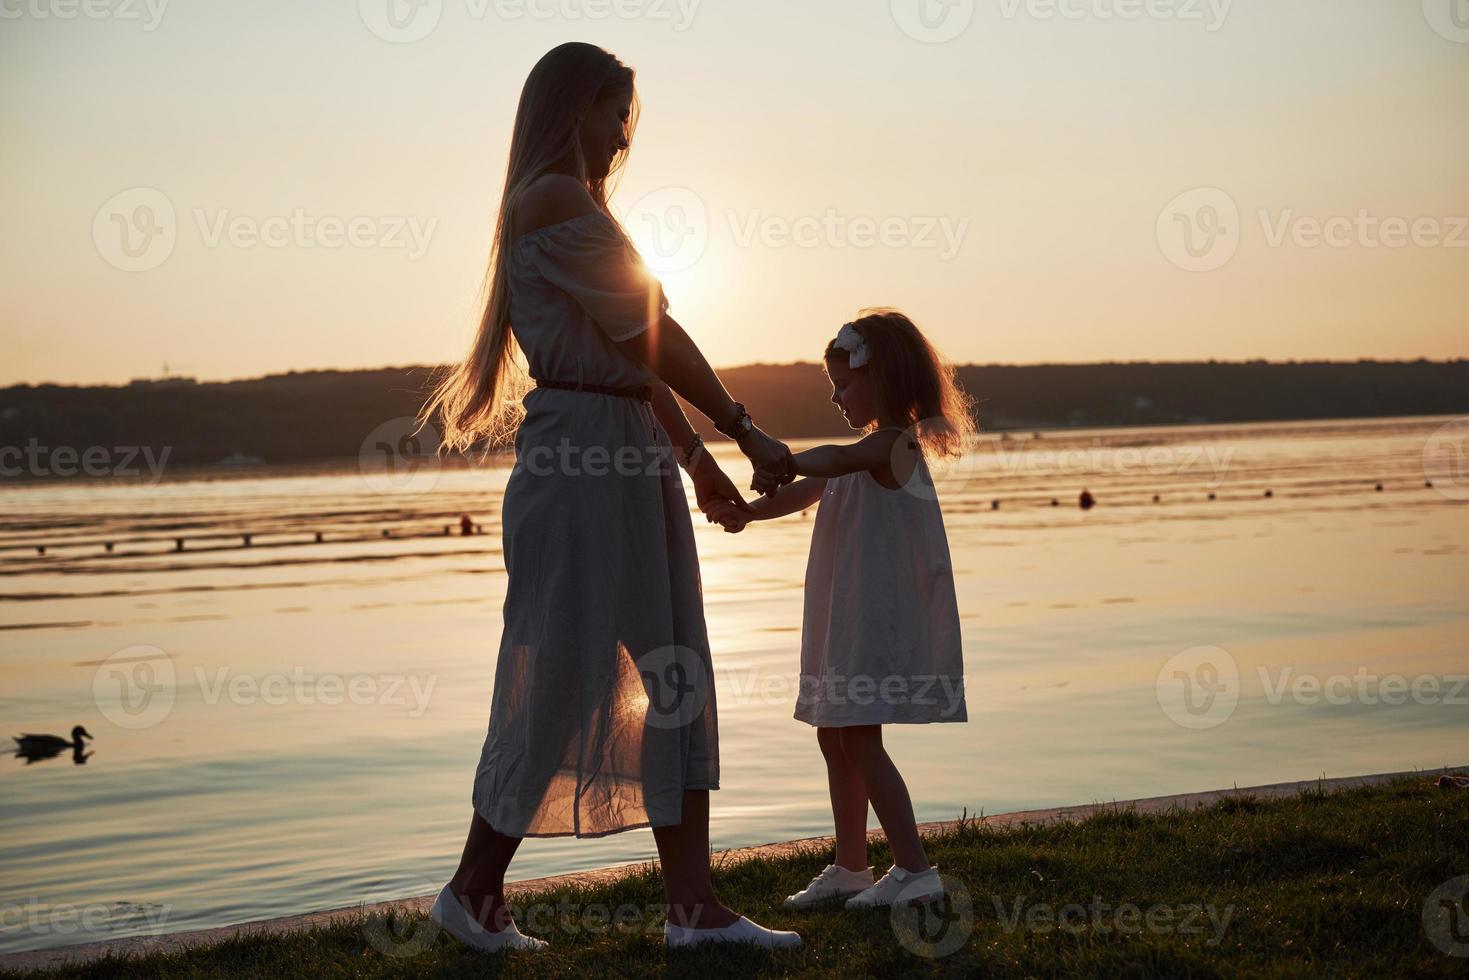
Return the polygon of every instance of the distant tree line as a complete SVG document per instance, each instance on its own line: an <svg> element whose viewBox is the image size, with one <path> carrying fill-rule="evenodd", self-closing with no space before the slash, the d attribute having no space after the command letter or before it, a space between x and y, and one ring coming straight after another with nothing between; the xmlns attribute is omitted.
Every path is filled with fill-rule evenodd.
<svg viewBox="0 0 1469 980"><path fill-rule="evenodd" d="M114 386L19 385L0 390L0 449L15 447L168 447L170 464L210 464L229 457L270 462L305 461L358 456L368 435L394 419L408 420L417 413L434 369L419 366L372 370L295 372L233 382L196 383L189 379L165 379ZM1452 361L1113 363L1074 365L970 365L958 369L965 388L975 397L980 426L987 431L1065 427L1256 421L1469 413L1469 359ZM719 372L729 388L766 430L785 438L840 436L848 431L829 399L830 392L820 364L751 365ZM705 437L715 437L711 425L691 413Z"/></svg>

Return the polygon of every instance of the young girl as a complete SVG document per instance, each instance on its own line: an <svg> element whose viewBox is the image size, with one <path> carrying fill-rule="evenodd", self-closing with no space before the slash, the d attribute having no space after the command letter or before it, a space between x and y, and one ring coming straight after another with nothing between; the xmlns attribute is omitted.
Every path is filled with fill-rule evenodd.
<svg viewBox="0 0 1469 980"><path fill-rule="evenodd" d="M736 534L751 520L769 520L806 509L820 499L806 574L800 693L794 717L814 726L826 764L835 826L836 859L802 891L786 899L786 908L805 908L841 899L849 909L933 900L944 893L937 869L929 864L917 832L913 807L905 783L883 746L882 725L966 721L959 617L945 529L925 455L958 456L972 433L971 402L956 383L954 373L905 314L878 308L843 326L823 355L834 402L862 439L849 445L824 445L793 455L796 475L805 477L754 503L753 514L724 501L709 508L709 517ZM894 866L876 883L865 852L869 801L893 850Z"/></svg>

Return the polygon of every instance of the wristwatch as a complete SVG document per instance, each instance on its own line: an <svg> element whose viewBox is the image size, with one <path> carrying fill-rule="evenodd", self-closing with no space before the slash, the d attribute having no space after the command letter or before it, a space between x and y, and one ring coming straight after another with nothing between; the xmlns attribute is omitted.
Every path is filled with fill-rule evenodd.
<svg viewBox="0 0 1469 980"><path fill-rule="evenodd" d="M727 428L716 425L717 429L724 435L732 439L737 440L754 429L754 425L743 403L735 402L735 414L734 418Z"/></svg>

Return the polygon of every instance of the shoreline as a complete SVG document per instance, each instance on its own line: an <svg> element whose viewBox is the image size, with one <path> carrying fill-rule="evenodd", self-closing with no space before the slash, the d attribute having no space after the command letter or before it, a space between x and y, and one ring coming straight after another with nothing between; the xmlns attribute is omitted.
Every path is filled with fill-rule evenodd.
<svg viewBox="0 0 1469 980"><path fill-rule="evenodd" d="M357 905L183 932L133 936L37 950L0 954L0 970L26 971L89 963L110 954L123 956L157 953L176 953L239 938L288 933L333 924L391 910L425 915L436 896L430 894L368 905ZM1146 814L1178 809L1197 809L1230 797L1251 796L1268 799L1293 796L1308 788L1331 792L1386 783L1400 779L1431 779L1442 774L1465 773L1469 766L1455 766L1438 769L1306 780L1128 800L1120 800L973 817L996 829L1075 822L1104 811L1123 808ZM507 883L507 899L569 885L589 886L609 883L647 866L648 862L638 862ZM714 851L712 860L716 867L757 857L774 857L833 846L831 835ZM953 829L959 820L920 823L918 830L926 835ZM869 839L883 839L882 830L870 830Z"/></svg>
<svg viewBox="0 0 1469 980"><path fill-rule="evenodd" d="M158 472L149 477L147 464L138 462L132 475L115 472L4 476L0 488L27 489L85 485L155 486L162 484L327 476L362 470L364 458L360 455L329 455L238 463L223 459L168 463L158 458ZM1174 421L1129 421L1112 423L1014 420L1000 425L981 427L978 443L1015 440L1022 445L1034 434L1055 439L1113 436L1155 432L1173 433L1187 429L1220 430L1208 433L1211 438L1231 435L1237 430L1287 430L1291 427L1321 428L1357 424L1446 423L1463 417L1462 413L1413 413L1267 418L1255 420L1205 419ZM514 461L513 447L507 445L491 452L488 463L454 454L435 463L446 472L470 472L509 467ZM844 437L843 432L798 435L780 434L775 437L791 443L818 443ZM717 431L701 432L709 446L735 452L734 443Z"/></svg>

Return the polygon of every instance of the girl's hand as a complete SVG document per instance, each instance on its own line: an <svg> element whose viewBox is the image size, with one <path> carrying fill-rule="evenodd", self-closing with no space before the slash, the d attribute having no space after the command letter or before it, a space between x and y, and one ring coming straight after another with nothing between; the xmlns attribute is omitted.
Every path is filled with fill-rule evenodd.
<svg viewBox="0 0 1469 980"><path fill-rule="evenodd" d="M711 523L714 519L709 516L711 506L717 503L723 503L735 512L752 510L732 481L722 470L709 452L705 450L701 452L690 475L694 485L696 502Z"/></svg>
<svg viewBox="0 0 1469 980"><path fill-rule="evenodd" d="M739 533L749 524L749 515L737 508L730 502L716 499L705 514L710 521L722 525L726 533Z"/></svg>
<svg viewBox="0 0 1469 980"><path fill-rule="evenodd" d="M738 445L753 465L755 473L751 488L768 495L793 479L795 475L789 463L790 450L784 443L770 436L757 427L740 437Z"/></svg>

